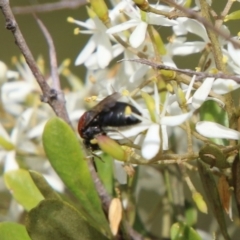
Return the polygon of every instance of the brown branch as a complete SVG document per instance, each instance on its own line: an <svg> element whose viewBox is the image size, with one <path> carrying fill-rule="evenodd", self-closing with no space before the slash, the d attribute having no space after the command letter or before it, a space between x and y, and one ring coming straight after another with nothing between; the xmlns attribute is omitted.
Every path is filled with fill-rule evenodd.
<svg viewBox="0 0 240 240"><path fill-rule="evenodd" d="M217 19L215 25L217 28L221 28L220 27L222 24L224 20L224 17L227 15L231 8L234 2L235 1L229 0L228 0L226 5L225 6L224 10L222 11L220 19Z"/></svg>
<svg viewBox="0 0 240 240"><path fill-rule="evenodd" d="M87 1L85 0L64 0L62 1L58 1L60 2L41 4L37 5L20 7L21 6L13 7L12 10L14 14L32 14L33 12L38 13L50 12L59 10L68 9L74 9L86 4L87 4Z"/></svg>
<svg viewBox="0 0 240 240"><path fill-rule="evenodd" d="M71 124L65 107L65 101L59 98L59 94L55 89L51 89L47 83L44 77L40 71L33 57L31 52L28 47L22 34L20 30L13 14L9 5L9 1L5 0L0 0L0 8L5 18L5 23L6 29L11 31L14 37L16 45L18 46L26 61L28 65L36 79L43 93L43 95L42 99L44 102L48 102L54 111L56 115L60 117L65 120L68 124Z"/></svg>
<svg viewBox="0 0 240 240"><path fill-rule="evenodd" d="M225 74L220 72L216 74L214 74L203 72L199 72L188 69L180 69L168 66L165 65L152 62L150 60L144 59L125 59L120 61L128 61L137 62L143 64L148 65L154 68L158 69L162 69L167 70L174 71L186 74L186 75L191 76L195 75L199 78L196 79L199 80L208 77L218 78L227 79L231 79L239 83L240 83L240 77L238 77L234 75Z"/></svg>

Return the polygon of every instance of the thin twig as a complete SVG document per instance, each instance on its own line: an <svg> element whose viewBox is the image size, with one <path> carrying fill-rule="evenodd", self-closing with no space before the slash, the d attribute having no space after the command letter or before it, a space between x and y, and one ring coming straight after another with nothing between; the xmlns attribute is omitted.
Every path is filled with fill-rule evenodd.
<svg viewBox="0 0 240 240"><path fill-rule="evenodd" d="M217 69L222 72L226 73L226 67L222 59L223 59L222 49L221 48L218 37L210 28L206 28L207 33L210 40L211 46L215 64ZM201 13L204 19L210 24L212 24L211 18L209 12L209 7L208 3L204 0L200 0L199 2L201 7Z"/></svg>
<svg viewBox="0 0 240 240"><path fill-rule="evenodd" d="M224 20L224 18L228 13L230 10L232 6L234 1L232 0L228 0L227 4L226 4L224 9L222 13L221 14L221 18L216 20L215 26L218 28L220 28L220 27L222 24Z"/></svg>
<svg viewBox="0 0 240 240"><path fill-rule="evenodd" d="M198 76L197 80L198 80L209 77L227 79L231 79L239 83L240 83L240 77L233 75L225 74L220 72L216 74L213 74L204 72L200 72L194 71L190 69L180 69L168 66L161 64L155 63L149 60L145 59L124 59L119 61L130 61L137 62L143 64L148 65L154 68L159 69L174 71L186 74L186 75L191 76L195 75Z"/></svg>
<svg viewBox="0 0 240 240"><path fill-rule="evenodd" d="M59 10L68 9L75 9L83 5L87 4L87 1L85 0L65 0L61 1L58 2L42 4L30 6L17 6L12 8L13 13L16 14L32 14L33 12L38 13L50 12Z"/></svg>
<svg viewBox="0 0 240 240"><path fill-rule="evenodd" d="M44 35L48 44L49 48L49 55L51 72L51 76L53 83L53 88L57 91L59 92L61 88L60 86L60 82L58 72L58 68L56 52L52 37L51 36L49 32L41 20L34 14L34 16Z"/></svg>

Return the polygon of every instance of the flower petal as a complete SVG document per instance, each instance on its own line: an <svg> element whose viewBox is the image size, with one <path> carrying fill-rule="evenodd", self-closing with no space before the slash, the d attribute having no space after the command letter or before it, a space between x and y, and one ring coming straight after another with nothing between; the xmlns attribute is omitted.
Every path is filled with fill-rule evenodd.
<svg viewBox="0 0 240 240"><path fill-rule="evenodd" d="M240 87L240 84L239 84L233 80L231 79L224 79L218 78L220 79L216 79L213 84L212 89L215 93L220 94L225 94L230 92Z"/></svg>
<svg viewBox="0 0 240 240"><path fill-rule="evenodd" d="M141 65L131 76L129 80L129 82L133 83L134 82L141 78L142 79L147 72L149 68L149 66Z"/></svg>
<svg viewBox="0 0 240 240"><path fill-rule="evenodd" d="M93 35L89 40L88 42L80 53L75 61L75 66L80 65L86 61L93 52L95 50L96 46L96 35Z"/></svg>
<svg viewBox="0 0 240 240"><path fill-rule="evenodd" d="M19 166L16 160L16 153L15 151L11 151L9 152L8 152L5 158L4 172L7 172L13 170L19 169Z"/></svg>
<svg viewBox="0 0 240 240"><path fill-rule="evenodd" d="M197 53L203 50L206 44L203 42L199 41L195 41L193 42L177 43L173 43L171 47L171 51L173 55L178 55L185 56L191 54Z"/></svg>
<svg viewBox="0 0 240 240"><path fill-rule="evenodd" d="M215 78L206 78L203 82L201 86L197 89L193 96L192 101L192 106L196 109L197 109L201 106L208 96L209 93L212 87L212 86L214 79Z"/></svg>
<svg viewBox="0 0 240 240"><path fill-rule="evenodd" d="M148 22L150 24L156 25L167 26L173 26L178 24L179 23L175 20L166 18L167 17L160 16L156 14L152 13L148 13L147 23Z"/></svg>
<svg viewBox="0 0 240 240"><path fill-rule="evenodd" d="M232 139L236 139L236 140L240 139L240 134L238 131L231 129L219 124L213 122L203 121L202 122L198 122L196 125L196 129L198 133L206 137L211 138L221 138Z"/></svg>
<svg viewBox="0 0 240 240"><path fill-rule="evenodd" d="M139 20L133 19L131 20L130 20L121 24L115 26L110 28L106 31L106 33L111 34L117 33L128 29L136 26L137 24L138 26Z"/></svg>
<svg viewBox="0 0 240 240"><path fill-rule="evenodd" d="M105 33L102 33L99 38L98 40L97 53L97 58L99 66L103 69L108 66L112 58L112 47L110 41L108 37Z"/></svg>
<svg viewBox="0 0 240 240"><path fill-rule="evenodd" d="M232 44L233 43L228 42L227 47L228 52L231 57L237 66L240 66L239 62L240 56L240 50L235 48L234 47ZM236 37L232 38L236 41L238 40L238 37Z"/></svg>
<svg viewBox="0 0 240 240"><path fill-rule="evenodd" d="M186 120L192 116L193 112L194 111L190 111L190 112L174 116L165 116L161 118L160 122L162 125L171 126L177 126L181 124L186 121Z"/></svg>
<svg viewBox="0 0 240 240"><path fill-rule="evenodd" d="M126 184L127 182L127 175L123 167L123 162L115 160L114 163L114 173L115 173L114 175L116 179L117 179L120 184Z"/></svg>
<svg viewBox="0 0 240 240"><path fill-rule="evenodd" d="M118 140L135 136L149 128L150 123L145 123L147 124L142 123L135 126L123 127L119 128L118 131L110 131L108 132L108 136L114 139Z"/></svg>
<svg viewBox="0 0 240 240"><path fill-rule="evenodd" d="M207 33L206 29L203 25L203 24L193 19L187 19L189 20L185 21L184 25L188 31L192 33L197 35L203 39L205 43L209 42L208 34Z"/></svg>
<svg viewBox="0 0 240 240"><path fill-rule="evenodd" d="M146 33L147 27L148 26L146 22L142 22L138 24L138 25L132 33L129 39L130 45L135 48L137 48L144 42Z"/></svg>
<svg viewBox="0 0 240 240"><path fill-rule="evenodd" d="M152 124L149 129L143 142L142 149L142 155L145 159L149 160L156 156L156 155L159 151L161 145L161 141L160 137L159 132L160 125L156 124Z"/></svg>

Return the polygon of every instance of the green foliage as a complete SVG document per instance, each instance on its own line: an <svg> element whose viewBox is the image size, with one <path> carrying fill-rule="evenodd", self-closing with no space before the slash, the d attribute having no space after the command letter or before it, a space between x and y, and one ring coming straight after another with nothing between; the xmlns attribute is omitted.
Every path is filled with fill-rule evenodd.
<svg viewBox="0 0 240 240"><path fill-rule="evenodd" d="M1 223L0 224L0 239L3 240L31 240L31 239L28 234L25 227L23 225L15 223L9 222L3 222Z"/></svg>
<svg viewBox="0 0 240 240"><path fill-rule="evenodd" d="M43 143L46 154L51 164L68 188L76 197L78 199L81 206L81 214L94 226L108 236L110 236L110 232L108 223L102 209L100 200L95 188L94 184L89 171L87 160L84 156L83 152L75 135L71 128L62 120L58 118L53 118L46 124L43 135Z"/></svg>
<svg viewBox="0 0 240 240"><path fill-rule="evenodd" d="M44 198L34 183L28 171L23 169L20 169L11 171L5 173L4 178L6 184L8 188L13 194L14 198L28 211L37 206L37 205L40 201L44 199Z"/></svg>
<svg viewBox="0 0 240 240"><path fill-rule="evenodd" d="M48 239L67 240L91 240L95 239L102 240L107 240L107 238L89 224L86 221L78 211L71 206L65 202L57 200L44 200L35 208L30 211L27 217L26 222L26 227L30 236L32 240L44 240Z"/></svg>
<svg viewBox="0 0 240 240"><path fill-rule="evenodd" d="M171 240L201 240L200 236L199 235L194 229L190 227L186 224L182 222L178 222L178 223L173 224L171 228Z"/></svg>
<svg viewBox="0 0 240 240"><path fill-rule="evenodd" d="M98 174L100 179L103 183L108 193L112 196L113 194L113 166L113 160L109 155L105 154L104 153L101 157L102 159L95 158L95 162Z"/></svg>
<svg viewBox="0 0 240 240"><path fill-rule="evenodd" d="M61 199L57 193L51 188L45 179L42 175L34 171L29 171L31 177L35 184L38 188L41 193L44 197L46 199L54 199L59 200Z"/></svg>

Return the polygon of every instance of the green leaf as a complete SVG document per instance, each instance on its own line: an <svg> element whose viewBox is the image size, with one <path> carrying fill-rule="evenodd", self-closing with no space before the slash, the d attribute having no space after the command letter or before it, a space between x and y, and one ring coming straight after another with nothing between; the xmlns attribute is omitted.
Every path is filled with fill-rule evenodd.
<svg viewBox="0 0 240 240"><path fill-rule="evenodd" d="M26 227L29 234L32 240L45 240L49 239L58 240L94 240L92 239L101 240L107 240L107 238L86 222L82 217L77 210L65 202L57 200L44 200L35 208L30 211L27 216L26 221Z"/></svg>
<svg viewBox="0 0 240 240"><path fill-rule="evenodd" d="M56 117L48 121L45 127L43 135L43 145L47 156L53 167L65 184L69 189L79 200L82 207L81 211L91 224L102 231L109 237L110 231L108 223L101 206L101 203L91 176L89 170L87 162L76 136L70 127L62 120Z"/></svg>
<svg viewBox="0 0 240 240"><path fill-rule="evenodd" d="M201 240L201 237L199 235L194 229L190 227L186 224L182 222L178 222L172 225L170 234L171 236L171 240Z"/></svg>
<svg viewBox="0 0 240 240"><path fill-rule="evenodd" d="M31 240L31 239L28 234L25 227L22 225L15 223L7 222L3 222L1 223L0 224L0 239L3 240Z"/></svg>
<svg viewBox="0 0 240 240"><path fill-rule="evenodd" d="M7 187L11 192L16 200L28 211L35 207L38 203L44 199L44 198L38 189L35 185L28 171L22 169L18 169L18 170L9 171L4 174L4 179Z"/></svg>
<svg viewBox="0 0 240 240"><path fill-rule="evenodd" d="M211 206L211 209L219 225L220 230L225 240L229 240L231 239L228 234L224 214L224 209L221 202L217 186L215 181L213 175L205 163L204 163L200 160L197 161L197 162L199 174L203 185L204 190Z"/></svg>
<svg viewBox="0 0 240 240"><path fill-rule="evenodd" d="M33 171L29 171L31 177L35 184L38 188L40 192L41 192L45 199L52 199L61 200L60 196L50 187L46 180L42 175L37 172Z"/></svg>
<svg viewBox="0 0 240 240"><path fill-rule="evenodd" d="M95 158L95 162L98 174L99 177L105 187L107 191L110 195L113 195L113 183L114 185L113 176L113 161L112 157L106 154L102 154L104 155L101 155L102 161L99 159Z"/></svg>

